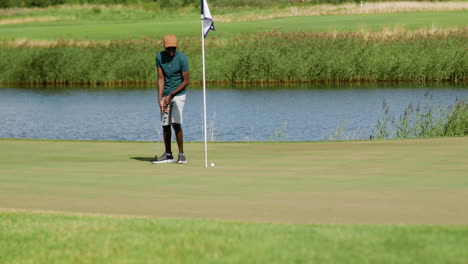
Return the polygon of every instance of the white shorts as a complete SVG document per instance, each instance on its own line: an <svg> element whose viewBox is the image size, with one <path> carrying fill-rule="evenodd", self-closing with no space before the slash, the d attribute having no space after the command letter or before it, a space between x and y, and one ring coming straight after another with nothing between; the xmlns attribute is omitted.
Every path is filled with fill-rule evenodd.
<svg viewBox="0 0 468 264"><path fill-rule="evenodd" d="M178 124L182 125L183 117L183 110L185 102L186 94L182 94L184 95L180 95L173 97L169 106L169 111L167 112L161 112L161 122L162 126L168 126L175 123Z"/></svg>

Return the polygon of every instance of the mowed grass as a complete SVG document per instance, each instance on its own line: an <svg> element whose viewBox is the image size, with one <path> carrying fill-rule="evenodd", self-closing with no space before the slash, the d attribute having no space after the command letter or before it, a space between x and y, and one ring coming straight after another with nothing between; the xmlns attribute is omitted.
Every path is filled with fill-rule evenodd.
<svg viewBox="0 0 468 264"><path fill-rule="evenodd" d="M146 36L161 37L169 32L178 36L191 37L196 37L200 35L200 22L198 14L188 14L171 17L164 16L160 18L144 16L140 18L135 15L129 19L122 13L110 13L101 19L99 15L71 18L67 15L47 17L48 19L55 18L60 20L30 23L8 24L0 25L0 40L17 39L44 40L55 40L59 38L102 41L107 40L132 39L140 39ZM278 18L258 21L236 22L216 22L216 15L213 9L213 15L215 20L216 32L209 35L218 38L228 38L245 33L267 32L277 30L283 32L314 31L314 32L337 31L343 32L364 30L368 31L380 31L386 29L403 28L413 30L424 28L454 28L466 25L467 10L455 11L425 12L414 12L375 14L341 15L307 16Z"/></svg>
<svg viewBox="0 0 468 264"><path fill-rule="evenodd" d="M0 210L0 263L196 263L394 263L466 263L468 259L466 248L468 241L468 226L357 225L353 226L341 225L316 225L227 222L208 220L139 218L107 216Z"/></svg>
<svg viewBox="0 0 468 264"><path fill-rule="evenodd" d="M465 204L468 199L468 137L451 138L342 142L260 143L209 143L209 161L215 163L216 167L204 168L203 143L186 143L187 165L170 164L156 165L149 162L154 156L155 143L58 141L48 140L0 140L0 208L9 208L178 218L217 219L241 221L311 224L468 224L468 211Z"/></svg>

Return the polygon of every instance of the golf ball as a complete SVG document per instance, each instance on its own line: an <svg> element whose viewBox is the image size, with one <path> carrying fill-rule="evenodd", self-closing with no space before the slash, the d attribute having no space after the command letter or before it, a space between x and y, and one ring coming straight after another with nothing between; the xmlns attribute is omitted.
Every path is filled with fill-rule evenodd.
<svg viewBox="0 0 468 264"><path fill-rule="evenodd" d="M210 165L211 167L215 167L215 163L211 163Z"/></svg>

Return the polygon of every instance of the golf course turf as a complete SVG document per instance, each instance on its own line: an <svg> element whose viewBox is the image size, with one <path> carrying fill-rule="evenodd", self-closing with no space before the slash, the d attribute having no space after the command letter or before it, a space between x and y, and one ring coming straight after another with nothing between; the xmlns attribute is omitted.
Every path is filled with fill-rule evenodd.
<svg viewBox="0 0 468 264"><path fill-rule="evenodd" d="M186 143L186 152L189 163L185 165L171 164L155 165L150 162L154 153L155 143L1 139L0 147L0 263L466 263L468 259L466 248L468 237L466 202L468 198L468 137L448 138L373 141L273 143L209 143L209 158L217 167L204 168L203 143Z"/></svg>
<svg viewBox="0 0 468 264"><path fill-rule="evenodd" d="M468 199L468 137L372 141L330 142L264 143L209 143L209 160L216 163L216 168L204 168L203 143L187 143L185 147L188 160L188 165L170 164L155 165L150 162L154 155L155 143L123 142L102 142L0 139L0 208L9 208L177 218L194 218L285 223L324 224L468 224L468 211L465 203Z"/></svg>
<svg viewBox="0 0 468 264"><path fill-rule="evenodd" d="M180 263L360 263L466 263L468 256L466 245L468 241L468 228L464 226L365 225L319 225L248 223L190 219L161 219L53 213L48 212L36 213L22 211L0 210L0 263Z"/></svg>
<svg viewBox="0 0 468 264"><path fill-rule="evenodd" d="M214 167L204 168L204 147L202 142L185 142L188 164L152 164L156 148L162 150L162 143L148 142L88 141L32 139L0 139L0 263L262 263L399 263L468 263L468 137L458 137L332 142L209 142L209 163L216 163ZM230 6L212 9L217 29L207 39L207 81L223 83L260 83L328 81L455 81L466 82L466 9L407 10L364 13L359 4L352 8L356 13L339 13L344 6L334 6L335 11L317 15L297 15L293 8L281 15L283 7L266 9L239 8L235 3L263 1L229 1ZM56 8L0 9L0 82L32 84L113 84L154 82L154 55L161 47L160 39L169 31L179 37L181 48L191 59L191 78L194 83L201 80L200 22L198 9L163 10L117 5L64 5ZM391 7L405 4L392 1ZM296 64L283 63L283 57Z"/></svg>

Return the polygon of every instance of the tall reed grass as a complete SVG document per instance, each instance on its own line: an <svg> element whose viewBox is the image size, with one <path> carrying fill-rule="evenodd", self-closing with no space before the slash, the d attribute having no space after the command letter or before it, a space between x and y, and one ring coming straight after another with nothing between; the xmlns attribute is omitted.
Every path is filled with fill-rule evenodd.
<svg viewBox="0 0 468 264"><path fill-rule="evenodd" d="M342 33L324 33L302 32L289 33L275 32L247 34L226 39L209 38L206 42L207 81L223 83L266 83L337 82L412 81L441 81L464 82L468 80L468 59L466 45L468 38L468 27L462 27L457 29L440 31L430 30L419 32L397 31ZM60 40L52 42L41 42L39 46L33 42L25 41L5 41L0 44L0 83L49 83L58 84L81 83L86 84L153 83L156 79L154 57L162 48L161 40L152 38L146 38L140 40L97 42L88 42ZM198 38L180 38L179 49L189 57L192 82L200 82L202 78L201 68L201 46Z"/></svg>
<svg viewBox="0 0 468 264"><path fill-rule="evenodd" d="M431 100L433 96L426 92L426 103L421 105L414 106L411 104L405 108L403 113L399 116L392 115L389 110L389 106L384 99L382 106L382 113L374 128L372 138L377 139L400 138L438 137L439 136L464 136L468 135L468 105L464 99L457 99L454 105L446 107L441 107L433 104Z"/></svg>

